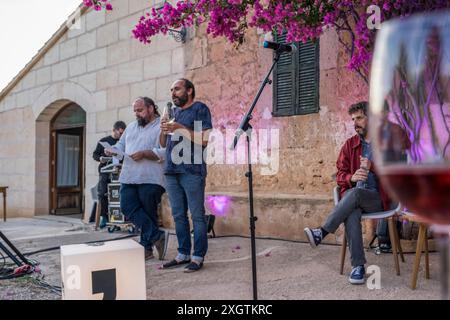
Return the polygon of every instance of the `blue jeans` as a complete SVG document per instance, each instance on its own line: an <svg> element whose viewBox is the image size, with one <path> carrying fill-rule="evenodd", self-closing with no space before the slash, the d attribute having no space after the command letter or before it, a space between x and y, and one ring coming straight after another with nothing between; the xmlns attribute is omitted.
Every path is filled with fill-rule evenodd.
<svg viewBox="0 0 450 320"><path fill-rule="evenodd" d="M135 226L137 228L141 229L140 243L147 249L152 249L153 243L159 239L163 233L163 231L159 230L157 212L159 203L160 203L162 194L165 192L164 188L155 184L121 184L120 193L120 205L124 214Z"/></svg>
<svg viewBox="0 0 450 320"><path fill-rule="evenodd" d="M198 261L202 261L208 249L207 228L204 203L205 193L205 177L189 174L175 174L171 175L166 175L167 189L170 203L175 224L176 232L178 243L178 253L185 256L190 256L191 252L191 244L190 227L187 212L189 208L192 217L194 234L194 250L192 259Z"/></svg>

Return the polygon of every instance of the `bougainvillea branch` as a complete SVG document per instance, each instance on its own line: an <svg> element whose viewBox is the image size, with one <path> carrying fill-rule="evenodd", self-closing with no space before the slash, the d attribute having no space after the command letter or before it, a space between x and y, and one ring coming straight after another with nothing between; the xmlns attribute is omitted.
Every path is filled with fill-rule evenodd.
<svg viewBox="0 0 450 320"><path fill-rule="evenodd" d="M450 7L450 0L361 0L357 1L343 0L180 0L173 5L167 2L160 8L154 8L140 19L132 32L135 38L144 43L150 43L152 37L160 33L165 34L172 28L197 26L207 23L207 33L215 37L224 36L232 43L241 44L245 39L246 31L250 28L259 28L266 32L287 32L287 42L315 40L328 28L335 29L349 56L348 65L350 69L359 73L367 83L369 66L371 61L376 28L369 28L367 22L370 17L367 8L374 5L379 8L380 20L385 21L395 17L406 16L416 12L429 11ZM84 0L85 4L97 6L98 11L109 5L108 1Z"/></svg>
<svg viewBox="0 0 450 320"><path fill-rule="evenodd" d="M99 11L103 8L108 11L112 10L113 8L111 4L108 0L83 0L84 5L87 7L92 7L95 9L93 10Z"/></svg>

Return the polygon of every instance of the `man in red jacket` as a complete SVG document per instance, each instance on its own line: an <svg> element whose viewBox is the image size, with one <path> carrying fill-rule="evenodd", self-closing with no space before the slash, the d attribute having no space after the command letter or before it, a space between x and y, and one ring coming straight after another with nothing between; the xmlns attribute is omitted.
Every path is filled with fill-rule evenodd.
<svg viewBox="0 0 450 320"><path fill-rule="evenodd" d="M366 261L364 252L361 221L361 213L367 213L381 211L389 206L389 200L381 188L378 178L375 173L372 163L372 156L371 141L368 134L367 102L360 102L350 106L348 113L351 117L357 134L346 141L340 152L336 165L338 170L337 175L337 183L340 187L340 194L341 200L328 217L324 225L318 228L304 228L305 233L312 247L317 247L326 235L335 232L341 223L345 223L345 229L350 249L352 270L349 277L350 284L364 284L365 266Z"/></svg>

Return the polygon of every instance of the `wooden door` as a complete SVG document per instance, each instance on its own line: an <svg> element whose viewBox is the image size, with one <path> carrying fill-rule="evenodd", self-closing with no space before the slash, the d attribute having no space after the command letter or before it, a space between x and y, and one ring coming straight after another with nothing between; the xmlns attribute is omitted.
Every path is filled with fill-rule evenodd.
<svg viewBox="0 0 450 320"><path fill-rule="evenodd" d="M53 130L51 136L51 214L78 214L83 212L83 145L84 127L65 129Z"/></svg>

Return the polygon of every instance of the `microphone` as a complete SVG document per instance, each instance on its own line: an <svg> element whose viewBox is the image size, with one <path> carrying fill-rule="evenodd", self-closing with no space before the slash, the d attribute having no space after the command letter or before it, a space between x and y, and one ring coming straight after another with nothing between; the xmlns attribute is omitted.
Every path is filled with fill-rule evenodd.
<svg viewBox="0 0 450 320"><path fill-rule="evenodd" d="M173 105L172 102L168 102L167 105L168 108L171 109Z"/></svg>
<svg viewBox="0 0 450 320"><path fill-rule="evenodd" d="M297 47L293 44L282 44L274 42L268 41L264 41L263 46L265 48L276 50L279 53L289 52L292 53L297 51Z"/></svg>

